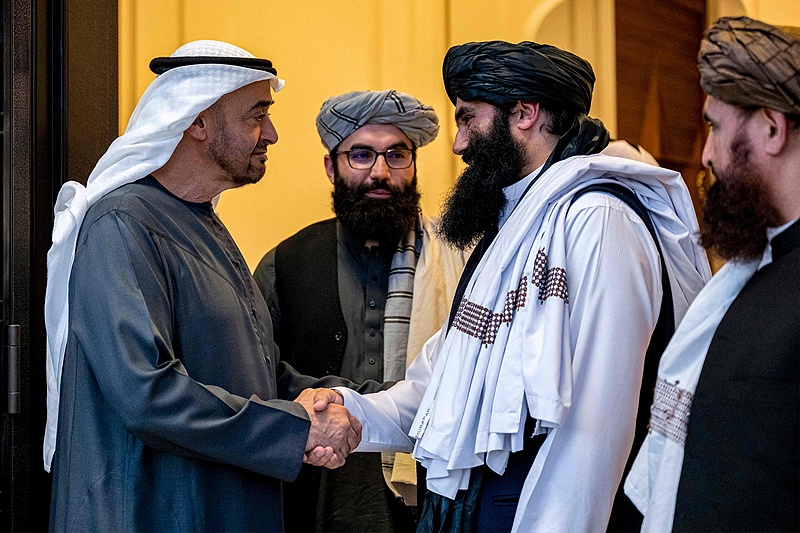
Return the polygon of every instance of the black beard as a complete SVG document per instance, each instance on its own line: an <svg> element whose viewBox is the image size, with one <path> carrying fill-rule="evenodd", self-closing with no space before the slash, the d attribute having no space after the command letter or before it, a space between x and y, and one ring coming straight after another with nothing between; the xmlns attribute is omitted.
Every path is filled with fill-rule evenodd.
<svg viewBox="0 0 800 533"><path fill-rule="evenodd" d="M751 146L741 138L733 141L731 145L732 158L725 172L718 172L715 181L707 191L702 211L703 219L703 228L701 232L701 244L725 260L742 261L757 259L762 255L767 243L766 228L779 226L781 221L777 210L771 200L762 175L749 160Z"/></svg>
<svg viewBox="0 0 800 533"><path fill-rule="evenodd" d="M417 188L416 176L404 190L385 182L375 182L354 188L350 188L341 177L336 166L334 172L333 209L340 222L357 238L364 241L376 240L382 243L394 244L414 228L420 211L419 206L420 194ZM365 193L378 188L393 192L391 198L382 199L368 198Z"/></svg>
<svg viewBox="0 0 800 533"><path fill-rule="evenodd" d="M509 124L510 112L498 108L495 113L489 133L471 133L467 149L462 154L462 159L469 165L461 174L445 200L437 230L440 237L453 247L464 250L476 244L489 227L497 225L500 215L506 204L503 188L517 182L522 176L522 171L527 162L522 144L511 136Z"/></svg>

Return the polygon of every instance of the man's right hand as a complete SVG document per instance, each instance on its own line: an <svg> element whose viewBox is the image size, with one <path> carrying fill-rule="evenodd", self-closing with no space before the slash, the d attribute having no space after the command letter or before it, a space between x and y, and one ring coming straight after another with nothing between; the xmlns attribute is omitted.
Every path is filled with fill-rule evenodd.
<svg viewBox="0 0 800 533"><path fill-rule="evenodd" d="M327 389L307 389L301 393L295 401L301 404L306 410L311 421L311 426L306 446L306 463L322 465L331 468L335 468L343 465L346 457L358 444L361 438L361 423L342 406L343 398L337 392ZM329 448L324 454L319 448Z"/></svg>

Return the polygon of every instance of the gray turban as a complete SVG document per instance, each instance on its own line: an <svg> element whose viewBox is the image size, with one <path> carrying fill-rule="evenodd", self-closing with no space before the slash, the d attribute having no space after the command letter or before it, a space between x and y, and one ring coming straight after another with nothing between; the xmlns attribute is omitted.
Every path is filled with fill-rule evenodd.
<svg viewBox="0 0 800 533"><path fill-rule="evenodd" d="M706 31L701 44L698 60L702 87L707 94L726 103L741 107L765 107L789 114L800 115L800 37L789 29L785 31L765 23L745 17L732 18L724 16Z"/></svg>
<svg viewBox="0 0 800 533"><path fill-rule="evenodd" d="M411 141L415 148L422 147L435 139L439 131L438 118L432 107L424 105L412 96L392 90L384 91L356 91L329 98L322 106L316 120L317 129L323 144L329 152L357 129L367 124L390 124L399 128Z"/></svg>
<svg viewBox="0 0 800 533"><path fill-rule="evenodd" d="M450 48L445 57L443 67L444 84L449 98L455 104L457 98L467 101L481 101L505 108L511 107L518 101L552 104L584 114L589 114L595 77L589 62L571 53L553 46L526 41L515 44L503 41L488 41L467 43Z"/></svg>

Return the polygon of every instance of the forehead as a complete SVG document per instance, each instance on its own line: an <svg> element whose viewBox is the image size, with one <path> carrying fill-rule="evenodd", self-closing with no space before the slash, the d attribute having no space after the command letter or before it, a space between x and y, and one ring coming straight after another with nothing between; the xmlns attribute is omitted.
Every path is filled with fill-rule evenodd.
<svg viewBox="0 0 800 533"><path fill-rule="evenodd" d="M221 97L215 105L219 104L222 107L233 108L246 111L254 107L267 105L273 102L271 91L271 86L267 80L262 80L244 86Z"/></svg>
<svg viewBox="0 0 800 533"><path fill-rule="evenodd" d="M707 96L704 106L704 113L708 119L719 121L726 121L730 120L735 121L745 117L747 115L745 111L735 106L723 102L712 96Z"/></svg>
<svg viewBox="0 0 800 533"><path fill-rule="evenodd" d="M413 148L413 144L400 128L391 124L366 124L355 131L341 142L337 149L339 151L347 150L355 146L360 147L366 147L381 151L385 150L392 147L404 146L408 148Z"/></svg>

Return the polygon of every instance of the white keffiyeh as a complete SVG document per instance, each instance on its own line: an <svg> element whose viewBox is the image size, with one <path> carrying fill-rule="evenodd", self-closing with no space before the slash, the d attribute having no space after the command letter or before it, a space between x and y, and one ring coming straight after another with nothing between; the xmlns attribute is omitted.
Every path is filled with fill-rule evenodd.
<svg viewBox="0 0 800 533"><path fill-rule="evenodd" d="M522 450L524 422L528 414L537 420L537 434L559 427L565 420L572 402L572 356L570 344L569 297L564 271L566 264L565 233L566 215L574 193L591 183L610 181L621 183L634 191L650 213L662 247L672 288L676 320L680 320L692 299L709 275L705 254L686 230L698 230L692 204L679 173L620 158L597 155L573 157L555 164L540 177L516 207L476 269L446 339L440 337L441 350L409 435L416 439L413 456L428 469L428 489L450 498L468 486L470 469L485 463L497 473L503 474L510 452ZM537 483L529 477L526 486Z"/></svg>
<svg viewBox="0 0 800 533"><path fill-rule="evenodd" d="M642 532L670 532L672 528L678 488L684 457L684 447L692 401L712 338L726 312L744 286L757 270L759 260L744 263L727 263L701 291L676 330L659 363L657 386L651 413L650 431L640 449L625 483L625 493L645 516Z"/></svg>
<svg viewBox="0 0 800 533"><path fill-rule="evenodd" d="M161 74L149 86L142 96L131 117L124 134L115 140L98 162L88 179L86 187L74 181L63 184L56 201L52 244L47 257L48 275L45 302L45 319L47 331L47 423L44 442L44 468L49 471L55 449L61 375L68 335L69 317L69 282L78 234L86 211L102 197L119 187L142 178L161 167L168 161L186 130L200 113L209 107L222 96L256 81L269 80L272 90L279 91L285 83L269 72L228 65L205 64L178 67ZM196 41L180 47L171 57L202 56L254 58L252 54L238 47L218 41Z"/></svg>

